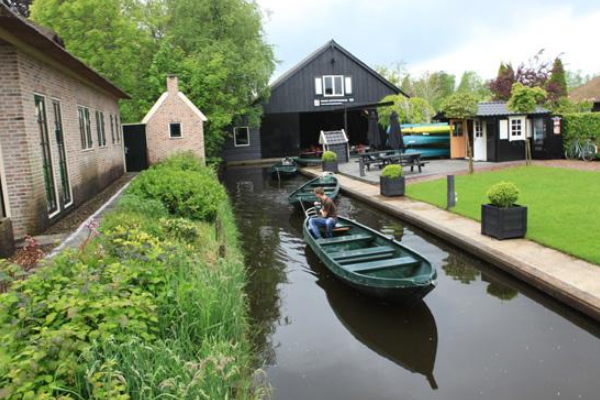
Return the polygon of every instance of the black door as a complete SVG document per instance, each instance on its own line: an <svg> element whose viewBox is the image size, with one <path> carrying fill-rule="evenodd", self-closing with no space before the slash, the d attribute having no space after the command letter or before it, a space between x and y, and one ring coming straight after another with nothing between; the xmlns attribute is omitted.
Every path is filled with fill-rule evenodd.
<svg viewBox="0 0 600 400"><path fill-rule="evenodd" d="M123 132L125 157L126 161L126 167L128 172L136 172L144 170L148 168L147 159L147 151L146 138L145 125L141 124L137 125L122 125Z"/></svg>

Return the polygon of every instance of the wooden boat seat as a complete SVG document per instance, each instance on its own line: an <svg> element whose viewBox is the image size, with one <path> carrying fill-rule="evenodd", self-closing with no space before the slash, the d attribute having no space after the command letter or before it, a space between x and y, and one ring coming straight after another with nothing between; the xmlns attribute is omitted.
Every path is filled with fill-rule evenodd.
<svg viewBox="0 0 600 400"><path fill-rule="evenodd" d="M339 244L344 244L353 242L368 241L375 239L372 235L362 234L357 234L355 235L347 235L330 238L317 239L318 244L322 246L324 245Z"/></svg>
<svg viewBox="0 0 600 400"><path fill-rule="evenodd" d="M330 186L328 187L333 187L337 186L337 183L333 182L323 182L319 183L313 183L309 185L312 187L325 187L323 188Z"/></svg>
<svg viewBox="0 0 600 400"><path fill-rule="evenodd" d="M370 255L390 254L390 253L394 252L394 248L387 246L380 246L376 247L353 250L339 251L328 253L329 256L336 261L340 261L348 259Z"/></svg>
<svg viewBox="0 0 600 400"><path fill-rule="evenodd" d="M351 272L361 273L394 267L405 267L414 266L422 262L410 256L403 257L384 260L368 262L346 265L344 268Z"/></svg>

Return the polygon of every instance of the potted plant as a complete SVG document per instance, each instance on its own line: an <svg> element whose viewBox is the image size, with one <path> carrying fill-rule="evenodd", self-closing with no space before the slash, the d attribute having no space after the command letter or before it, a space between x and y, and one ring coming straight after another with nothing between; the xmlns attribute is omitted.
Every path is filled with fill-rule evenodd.
<svg viewBox="0 0 600 400"><path fill-rule="evenodd" d="M405 178L403 175L403 170L401 165L392 164L386 166L382 171L380 178L380 194L386 196L403 196L405 192Z"/></svg>
<svg viewBox="0 0 600 400"><path fill-rule="evenodd" d="M519 190L515 184L510 182L501 182L492 186L486 195L491 203L482 205L481 218L481 230L482 234L493 237L500 240L514 238L521 238L525 236L527 227L527 208L516 204L519 194Z"/></svg>
<svg viewBox="0 0 600 400"><path fill-rule="evenodd" d="M338 173L337 155L335 152L331 151L325 151L322 155L322 170L325 172L329 172Z"/></svg>

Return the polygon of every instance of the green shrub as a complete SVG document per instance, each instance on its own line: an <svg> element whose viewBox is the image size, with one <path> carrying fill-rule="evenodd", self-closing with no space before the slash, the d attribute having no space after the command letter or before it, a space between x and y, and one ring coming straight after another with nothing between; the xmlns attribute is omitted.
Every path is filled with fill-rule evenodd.
<svg viewBox="0 0 600 400"><path fill-rule="evenodd" d="M329 151L325 151L322 155L322 161L325 162L333 162L337 160L337 155L335 152Z"/></svg>
<svg viewBox="0 0 600 400"><path fill-rule="evenodd" d="M199 171L185 170L177 170L170 168L156 168L145 171L134 180L128 189L128 193L147 199L159 200L166 208L170 214L190 219L212 221L216 216L219 204L224 201L226 197L225 190L218 181L213 171L205 167Z"/></svg>
<svg viewBox="0 0 600 400"><path fill-rule="evenodd" d="M200 231L197 225L190 220L183 218L174 218L176 219L163 218L160 222L165 231L170 235L178 240L188 242L192 242L196 240L200 235Z"/></svg>
<svg viewBox="0 0 600 400"><path fill-rule="evenodd" d="M176 170L191 171L201 172L206 168L202 159L196 155L192 152L188 151L189 152L180 152L173 155L169 157L165 160L158 164L153 167L160 169L167 168Z"/></svg>
<svg viewBox="0 0 600 400"><path fill-rule="evenodd" d="M390 164L392 165L388 165L382 170L381 175L382 177L390 179L393 179L401 177L403 173L403 169L401 165L395 164Z"/></svg>
<svg viewBox="0 0 600 400"><path fill-rule="evenodd" d="M591 137L595 138L600 143L600 113L593 112L595 113L587 112L589 113L581 113L567 114L563 115L561 121L562 127L563 143L565 150L569 148L574 139L587 139Z"/></svg>
<svg viewBox="0 0 600 400"><path fill-rule="evenodd" d="M125 194L119 202L119 207L121 211L139 213L152 218L159 218L166 217L169 213L161 201L153 199L143 198L133 194Z"/></svg>
<svg viewBox="0 0 600 400"><path fill-rule="evenodd" d="M487 196L491 204L496 207L505 208L512 207L517 201L520 193L518 187L514 183L510 182L501 182L492 186L487 192Z"/></svg>

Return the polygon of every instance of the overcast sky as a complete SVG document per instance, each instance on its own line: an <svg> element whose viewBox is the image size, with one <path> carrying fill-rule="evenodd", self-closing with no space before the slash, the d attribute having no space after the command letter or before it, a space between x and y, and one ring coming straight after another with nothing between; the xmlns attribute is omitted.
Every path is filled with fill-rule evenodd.
<svg viewBox="0 0 600 400"><path fill-rule="evenodd" d="M256 0L267 13L265 28L268 41L274 45L276 57L280 61L274 77L282 73L332 38L369 65L389 65L403 60L411 73L418 75L426 71L443 70L460 76L464 70L474 70L486 79L495 76L501 61L518 63L525 61L543 47L548 58L561 54L568 69L581 70L585 74L600 73L600 0L450 0Z"/></svg>

